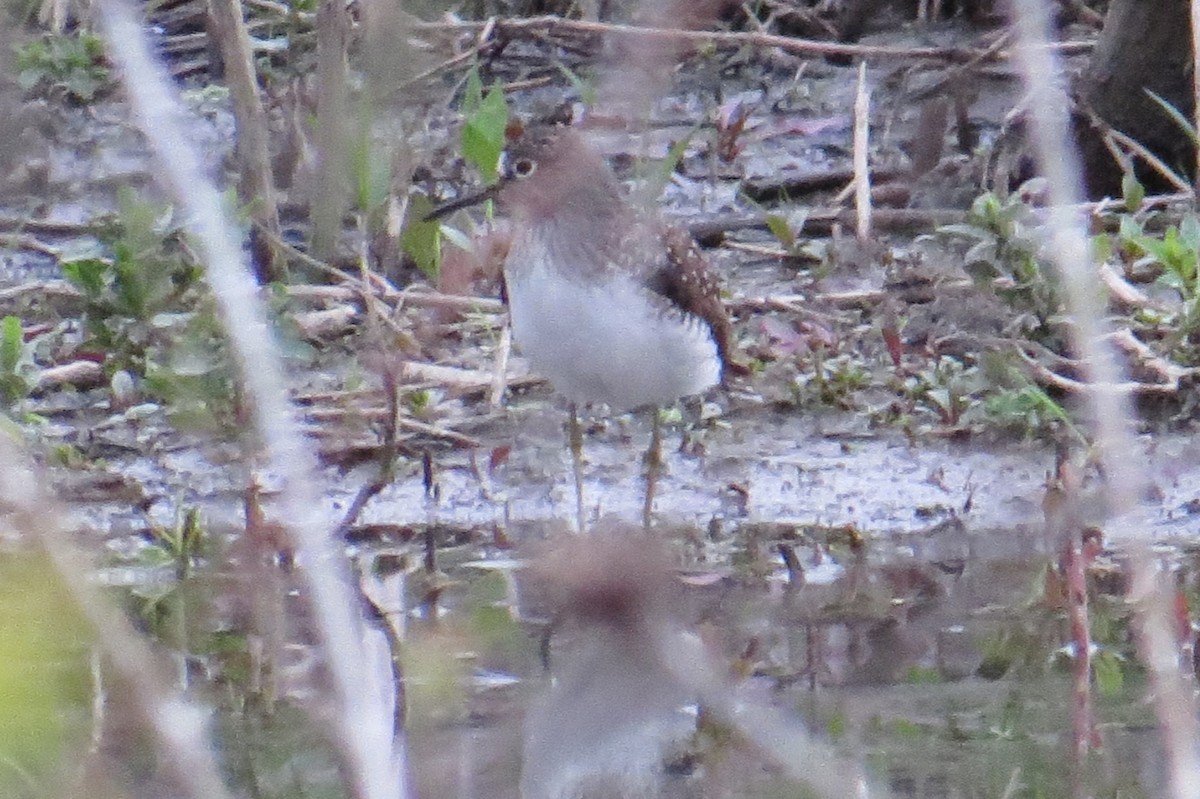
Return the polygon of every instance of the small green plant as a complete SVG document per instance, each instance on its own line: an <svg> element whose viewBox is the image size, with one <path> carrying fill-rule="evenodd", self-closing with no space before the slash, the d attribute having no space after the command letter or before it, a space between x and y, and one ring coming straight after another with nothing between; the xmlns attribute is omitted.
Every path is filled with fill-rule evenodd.
<svg viewBox="0 0 1200 799"><path fill-rule="evenodd" d="M1059 315L1061 306L1056 276L1038 258L1040 239L1037 229L1030 223L1030 210L1021 198L1033 188L1023 187L1021 191L1003 199L992 193L983 194L974 201L964 223L944 226L938 229L939 236L970 245L963 256L963 268L979 285L993 288L997 295L1014 309L1033 314L1038 322L1030 332L1041 340L1051 335L1050 321Z"/></svg>
<svg viewBox="0 0 1200 799"><path fill-rule="evenodd" d="M646 205L652 204L662 195L677 169L693 137L699 131L699 126L695 126L671 145L666 158L652 165L639 160L638 165L642 184L636 193L637 202Z"/></svg>
<svg viewBox="0 0 1200 799"><path fill-rule="evenodd" d="M1026 264L1035 254L1037 245L1028 223L1029 211L1018 192L1004 199L990 192L976 198L968 212L964 223L939 227L939 233L973 243L964 256L965 267L972 273L996 277L1003 271L1019 271L1028 268Z"/></svg>
<svg viewBox="0 0 1200 799"><path fill-rule="evenodd" d="M509 117L507 103L501 86L495 85L485 93L477 67L469 73L465 88L462 109L464 120L461 136L461 145L464 158L477 169L487 185L493 185L499 178L499 160L506 144L506 133Z"/></svg>
<svg viewBox="0 0 1200 799"><path fill-rule="evenodd" d="M826 406L843 409L854 408L854 394L870 385L870 375L853 354L846 354L827 357L819 348L814 350L813 372L798 376L793 383L793 391L796 402L802 406Z"/></svg>
<svg viewBox="0 0 1200 799"><path fill-rule="evenodd" d="M1002 390L986 398L984 404L984 412L995 424L1021 431L1027 436L1033 437L1040 431L1063 425L1076 432L1077 436L1081 437L1065 409L1038 386L1030 383L1020 388Z"/></svg>
<svg viewBox="0 0 1200 799"><path fill-rule="evenodd" d="M235 396L225 339L210 296L201 281L201 268L189 257L168 208L138 200L131 192L121 192L118 221L104 238L112 256L83 258L62 263L63 275L84 295L84 326L87 337L79 346L103 357L107 375L126 371L154 398L170 405L173 417L193 427L218 429L231 413Z"/></svg>
<svg viewBox="0 0 1200 799"><path fill-rule="evenodd" d="M920 371L904 378L903 390L916 408L933 415L941 426L955 427L961 424L967 411L976 405L981 382L978 368L966 366L956 358L942 355Z"/></svg>
<svg viewBox="0 0 1200 799"><path fill-rule="evenodd" d="M820 240L802 237L801 233L807 220L807 211L802 210L787 216L776 213L768 213L765 219L768 230L788 253L789 257L811 261L822 262L826 257L827 244Z"/></svg>
<svg viewBox="0 0 1200 799"><path fill-rule="evenodd" d="M967 420L1013 431L1026 437L1053 436L1062 431L1069 433L1077 442L1087 445L1087 438L1074 422L1066 408L1031 379L1019 358L1007 352L986 352L980 362L980 370L984 387L981 392L982 403L974 406L965 414Z"/></svg>
<svg viewBox="0 0 1200 799"><path fill-rule="evenodd" d="M1125 214L1120 217L1118 233L1114 236L1103 234L1097 237L1096 251L1106 260L1116 251L1134 273L1154 275L1154 284L1171 290L1179 297L1180 306L1141 309L1136 316L1137 322L1168 332L1161 349L1193 364L1198 358L1194 346L1180 347L1192 339L1200 328L1200 217L1191 212L1183 216L1177 224L1168 226L1160 233L1148 233L1145 228L1149 214Z"/></svg>
<svg viewBox="0 0 1200 799"><path fill-rule="evenodd" d="M1179 225L1169 226L1160 237L1146 234L1132 216L1122 216L1120 223L1120 240L1140 257L1134 266L1157 263L1163 270L1156 282L1175 290L1186 303L1195 303L1197 296L1197 279L1200 260L1200 221L1195 214L1188 214L1182 218Z"/></svg>
<svg viewBox="0 0 1200 799"><path fill-rule="evenodd" d="M17 83L27 93L44 96L64 96L70 101L84 104L89 103L111 84L111 78L104 57L102 40L88 33L82 33L75 35L53 35L34 40L19 46L16 51Z"/></svg>
<svg viewBox="0 0 1200 799"><path fill-rule="evenodd" d="M218 319L210 297L204 296L193 311L176 314L159 314L156 332L166 337L161 346L156 346L147 361L143 385L150 396L167 404L173 423L181 427L215 433L230 432L238 395L232 376L224 331Z"/></svg>
<svg viewBox="0 0 1200 799"><path fill-rule="evenodd" d="M123 191L119 198L119 223L105 239L112 252L111 258L89 257L64 262L62 268L65 278L82 293L85 301L84 322L89 338L82 346L103 352L109 373L125 368L139 377L145 374L147 358L154 348L166 344L161 328L169 326L171 315L191 310L185 295L199 286L200 268L185 254L168 210L136 199L131 192Z"/></svg>
<svg viewBox="0 0 1200 799"><path fill-rule="evenodd" d="M185 580L191 573L197 559L201 555L205 539L205 530L198 507L186 506L177 513L173 524L169 527L155 524L151 524L150 531L154 546L147 551L146 562L154 565L169 564L174 567L176 579Z"/></svg>

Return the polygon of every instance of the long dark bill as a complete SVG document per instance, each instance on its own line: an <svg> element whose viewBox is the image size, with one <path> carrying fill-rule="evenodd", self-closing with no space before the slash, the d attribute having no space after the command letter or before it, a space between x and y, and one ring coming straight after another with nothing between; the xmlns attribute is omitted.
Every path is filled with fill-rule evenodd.
<svg viewBox="0 0 1200 799"><path fill-rule="evenodd" d="M438 206L425 215L423 221L429 222L441 219L460 209L476 205L490 199L494 199L499 190L501 184L497 184L472 194L468 194Z"/></svg>

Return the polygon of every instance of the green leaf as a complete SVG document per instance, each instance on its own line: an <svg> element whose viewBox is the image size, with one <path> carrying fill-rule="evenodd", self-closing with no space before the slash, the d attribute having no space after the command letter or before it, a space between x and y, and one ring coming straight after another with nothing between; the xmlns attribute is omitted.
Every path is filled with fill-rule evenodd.
<svg viewBox="0 0 1200 799"><path fill-rule="evenodd" d="M1200 250L1200 221L1195 214L1187 214L1182 218L1179 228L1180 238L1193 255Z"/></svg>
<svg viewBox="0 0 1200 799"><path fill-rule="evenodd" d="M478 63L472 67L467 76L463 91L462 112L465 117L469 117L475 113L482 104L483 96L483 88L478 66Z"/></svg>
<svg viewBox="0 0 1200 799"><path fill-rule="evenodd" d="M695 126L685 135L673 143L665 159L658 163L648 175L643 185L638 191L638 196L642 204L650 205L661 195L676 169L692 138L699 128Z"/></svg>
<svg viewBox="0 0 1200 799"><path fill-rule="evenodd" d="M938 233L946 236L964 238L975 240L983 240L992 241L994 237L991 232L975 224L949 224L938 227Z"/></svg>
<svg viewBox="0 0 1200 799"><path fill-rule="evenodd" d="M143 267L135 260L136 256L126 247L119 245L116 249L116 258L113 265L113 289L117 296L120 312L139 322L147 317L148 292Z"/></svg>
<svg viewBox="0 0 1200 799"><path fill-rule="evenodd" d="M1138 211L1142 207L1145 197L1145 190L1132 171L1126 171L1122 178L1122 192L1125 209L1131 213Z"/></svg>
<svg viewBox="0 0 1200 799"><path fill-rule="evenodd" d="M440 221L424 219L434 205L425 195L417 193L412 195L410 200L408 222L401 236L400 242L402 250L414 260L418 267L429 279L435 280L440 270L441 242Z"/></svg>
<svg viewBox="0 0 1200 799"><path fill-rule="evenodd" d="M369 137L363 136L356 141L352 149L351 158L355 203L358 208L368 212L383 208L390 195L393 178L392 162L385 154Z"/></svg>
<svg viewBox="0 0 1200 799"><path fill-rule="evenodd" d="M0 374L15 374L20 366L24 343L21 322L17 316L8 315L0 323Z"/></svg>
<svg viewBox="0 0 1200 799"><path fill-rule="evenodd" d="M1121 215L1119 222L1119 236L1126 241L1134 239L1142 234L1142 226L1134 217L1126 215Z"/></svg>
<svg viewBox="0 0 1200 799"><path fill-rule="evenodd" d="M778 214L769 214L766 218L766 224L770 232L786 249L790 250L795 247L796 239L795 234L785 218Z"/></svg>
<svg viewBox="0 0 1200 799"><path fill-rule="evenodd" d="M462 151L466 160L477 168L488 185L495 183L499 176L499 159L506 143L505 133L508 121L509 112L504 94L498 86L494 86L481 101L478 107L467 116L462 132Z"/></svg>
<svg viewBox="0 0 1200 799"><path fill-rule="evenodd" d="M1001 272L997 263L997 254L994 242L989 240L984 240L972 245L963 256L964 268L975 280L991 281L1000 276Z"/></svg>
<svg viewBox="0 0 1200 799"><path fill-rule="evenodd" d="M1097 687L1101 695L1108 697L1120 696L1124 686L1124 677L1121 660L1114 652L1105 650L1095 654L1092 659L1092 667Z"/></svg>
<svg viewBox="0 0 1200 799"><path fill-rule="evenodd" d="M61 266L64 276L70 283L81 291L92 302L99 300L105 289L105 277L110 269L110 264L99 258L89 258L65 262Z"/></svg>

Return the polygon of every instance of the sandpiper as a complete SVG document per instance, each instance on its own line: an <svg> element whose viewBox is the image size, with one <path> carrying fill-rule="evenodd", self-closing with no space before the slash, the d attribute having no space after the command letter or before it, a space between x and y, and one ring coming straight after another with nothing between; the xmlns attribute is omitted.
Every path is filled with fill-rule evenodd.
<svg viewBox="0 0 1200 799"><path fill-rule="evenodd" d="M720 297L720 284L689 234L630 204L605 160L577 128L538 126L516 132L508 142L502 179L486 192L443 206L436 215L494 196L512 219L513 235L504 270L514 341L535 370L571 401L571 442L576 461L576 496L582 522L581 441L575 403L603 403L616 411L663 404L704 391L731 375L749 371L731 357L731 322ZM661 461L661 433L656 409L647 467L647 492L642 521L649 526L654 484Z"/></svg>

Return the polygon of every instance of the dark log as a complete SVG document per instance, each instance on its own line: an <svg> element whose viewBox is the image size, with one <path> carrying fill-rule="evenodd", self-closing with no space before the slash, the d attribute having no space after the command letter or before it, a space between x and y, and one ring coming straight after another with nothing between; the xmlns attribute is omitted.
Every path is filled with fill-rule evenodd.
<svg viewBox="0 0 1200 799"><path fill-rule="evenodd" d="M1170 166L1191 179L1195 166L1195 149L1180 126L1146 93L1147 88L1166 100L1190 120L1194 115L1189 7L1187 0L1113 0L1080 87L1082 99L1105 123L1140 142ZM1095 199L1105 196L1120 196L1122 174L1095 127L1080 123L1077 130L1088 196ZM1141 163L1135 171L1150 192L1172 190L1164 181Z"/></svg>

